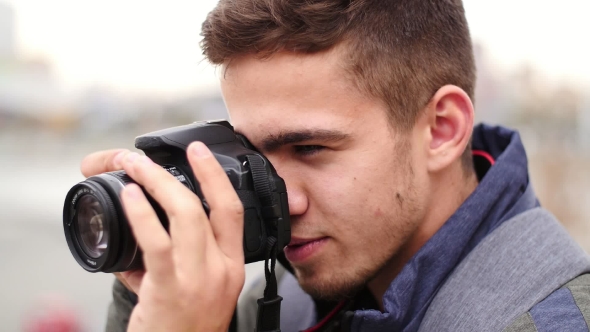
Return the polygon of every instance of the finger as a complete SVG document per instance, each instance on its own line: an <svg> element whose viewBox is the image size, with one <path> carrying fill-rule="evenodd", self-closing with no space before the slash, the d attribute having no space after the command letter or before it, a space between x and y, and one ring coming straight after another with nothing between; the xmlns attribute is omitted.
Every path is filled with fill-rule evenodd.
<svg viewBox="0 0 590 332"><path fill-rule="evenodd" d="M191 191L160 166L154 163L145 156L135 156L131 153L124 161L124 168L137 183L143 186L146 190L159 204L166 213L170 223L170 235L174 247L178 249L178 253L181 258L178 263L191 269L190 273L200 269L205 256L206 245L212 242L213 236L210 225L199 198Z"/></svg>
<svg viewBox="0 0 590 332"><path fill-rule="evenodd" d="M194 173L200 184L201 189L211 209L210 218L212 230L220 249L229 257L235 260L243 259L244 256L242 244L243 240L243 220L244 212L243 205L224 170L206 146L200 142L194 142L189 147L187 155Z"/></svg>
<svg viewBox="0 0 590 332"><path fill-rule="evenodd" d="M130 152L125 149L115 149L109 150L99 151L88 155L82 160L80 169L82 174L87 177L107 172L115 171L121 169L121 165L118 165L115 163L116 159L122 158L125 153Z"/></svg>
<svg viewBox="0 0 590 332"><path fill-rule="evenodd" d="M146 270L153 274L155 281L165 283L174 274L174 269L172 253L172 245L171 240L166 231L160 222L155 212L138 185L134 184L128 184L122 191L121 196L125 212L135 238L143 252L143 257Z"/></svg>

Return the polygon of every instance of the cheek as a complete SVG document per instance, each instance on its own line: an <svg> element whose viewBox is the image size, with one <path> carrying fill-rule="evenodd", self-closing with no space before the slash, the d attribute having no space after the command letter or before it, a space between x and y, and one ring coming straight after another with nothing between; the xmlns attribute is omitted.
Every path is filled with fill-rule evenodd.
<svg viewBox="0 0 590 332"><path fill-rule="evenodd" d="M351 181L336 177L330 178L326 176L318 179L310 183L311 188L308 190L310 202L310 208L317 213L321 214L323 223L330 223L336 218L341 218L343 214L347 214L350 209L357 209L361 204L356 197L353 186L349 185Z"/></svg>
<svg viewBox="0 0 590 332"><path fill-rule="evenodd" d="M367 218L383 217L391 207L391 189L393 185L391 175L377 168L371 169L362 163L356 166L349 164L346 169L319 172L314 175L311 171L308 177L308 191L311 205L320 211L327 222L338 222L346 219L348 224L364 223Z"/></svg>
<svg viewBox="0 0 590 332"><path fill-rule="evenodd" d="M378 207L374 210L373 215L376 218L381 218L383 216L383 212L381 208L382 207Z"/></svg>

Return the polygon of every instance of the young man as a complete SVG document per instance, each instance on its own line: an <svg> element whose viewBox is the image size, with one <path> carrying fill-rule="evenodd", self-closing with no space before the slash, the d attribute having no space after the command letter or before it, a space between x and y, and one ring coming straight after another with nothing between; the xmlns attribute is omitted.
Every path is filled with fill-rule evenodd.
<svg viewBox="0 0 590 332"><path fill-rule="evenodd" d="M223 67L221 87L234 126L267 156L287 185L292 225L292 240L282 260L286 268L279 281L279 293L283 296L282 331L299 331L317 325L312 331L584 331L590 318L590 260L547 211L540 208L528 178L526 156L518 134L508 129L481 125L473 128L474 111L472 103L475 73L470 37L461 0L416 1L404 0L327 0L305 1L283 0L222 0L203 24L203 50L209 61ZM222 170L202 143L192 144L187 155L212 209L209 221L196 197L169 175L144 157L125 151L105 151L90 155L82 163L83 174L88 175L123 168L157 199L171 218L170 235L166 234L137 186L128 186L122 196L128 218L145 255L146 271L126 272L118 277L131 291L117 281L108 324L108 330L159 331L226 331L244 280L241 204ZM238 309L238 324L243 331L252 331L256 305L250 299L259 297L255 288L245 295Z"/></svg>

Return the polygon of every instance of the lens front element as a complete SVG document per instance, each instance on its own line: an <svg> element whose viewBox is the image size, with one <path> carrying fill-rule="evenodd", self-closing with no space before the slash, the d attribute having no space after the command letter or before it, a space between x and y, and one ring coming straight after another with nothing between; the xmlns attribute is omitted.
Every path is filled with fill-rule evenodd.
<svg viewBox="0 0 590 332"><path fill-rule="evenodd" d="M104 215L104 210L97 198L92 195L84 195L79 201L77 207L76 225L79 242L84 252L89 256L96 259L100 257L107 249L109 238L109 227Z"/></svg>

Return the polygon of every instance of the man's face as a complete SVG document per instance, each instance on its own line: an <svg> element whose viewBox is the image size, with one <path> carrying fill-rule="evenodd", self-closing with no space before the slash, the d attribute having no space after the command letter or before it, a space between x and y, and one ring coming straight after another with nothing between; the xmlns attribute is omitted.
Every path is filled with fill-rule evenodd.
<svg viewBox="0 0 590 332"><path fill-rule="evenodd" d="M252 142L272 163L287 185L292 225L292 243L284 250L304 290L316 297L335 298L349 295L384 270L416 229L424 213L425 170L415 166L420 164L420 156L413 147L420 144L420 135L414 132L398 133L390 126L386 107L379 99L360 93L342 67L336 50L313 55L277 54L269 59L261 60L251 57L245 57L232 61L222 80L222 90L234 127Z"/></svg>

